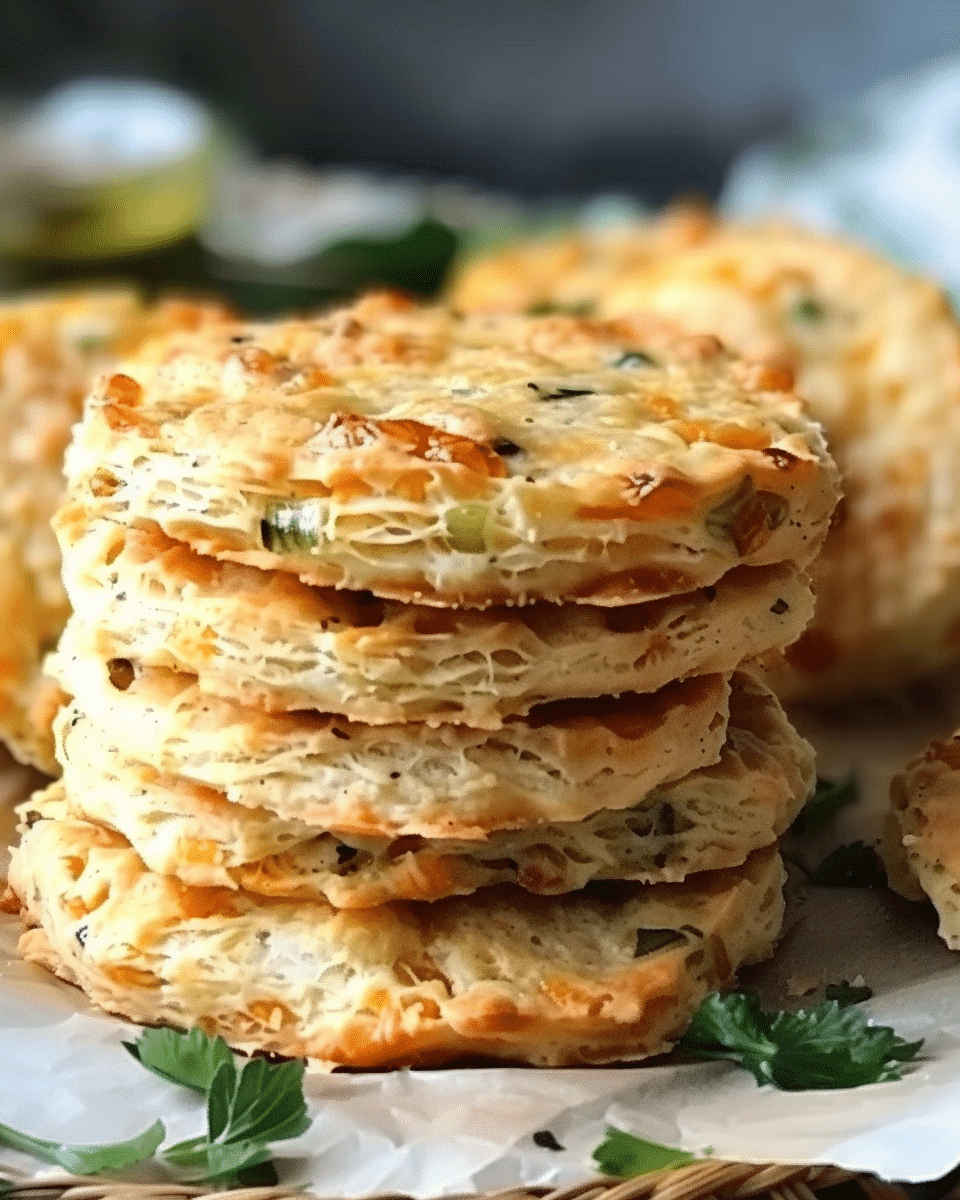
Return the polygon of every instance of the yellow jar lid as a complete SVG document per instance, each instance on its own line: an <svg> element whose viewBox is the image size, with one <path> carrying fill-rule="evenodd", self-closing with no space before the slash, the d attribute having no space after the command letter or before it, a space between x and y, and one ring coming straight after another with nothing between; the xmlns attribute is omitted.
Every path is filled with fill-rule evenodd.
<svg viewBox="0 0 960 1200"><path fill-rule="evenodd" d="M0 126L0 251L24 257L65 260L94 259L129 253L172 242L194 231L201 219L209 170L216 142L215 124L206 107L185 93L160 85L134 81L89 79L61 87Z"/></svg>

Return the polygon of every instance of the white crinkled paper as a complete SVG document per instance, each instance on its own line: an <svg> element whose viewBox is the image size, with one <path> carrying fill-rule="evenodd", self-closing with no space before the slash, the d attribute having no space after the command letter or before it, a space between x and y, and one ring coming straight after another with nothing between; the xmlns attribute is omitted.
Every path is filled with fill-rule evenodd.
<svg viewBox="0 0 960 1200"><path fill-rule="evenodd" d="M926 1038L923 1058L904 1080L847 1091L788 1093L757 1087L750 1075L724 1063L606 1069L544 1070L505 1068L309 1076L313 1126L303 1138L277 1146L284 1182L331 1195L357 1196L388 1191L424 1196L490 1190L524 1182L561 1185L582 1180L593 1170L590 1154L609 1122L657 1141L730 1159L834 1164L915 1182L943 1176L960 1158L960 956L949 953L936 937L932 912L883 891L810 889L795 896L787 931L774 960L749 976L771 1004L815 983L862 977L876 992L866 1011L907 1038ZM161 1081L136 1064L120 1046L136 1034L131 1025L93 1011L81 994L15 957L16 921L0 921L0 1121L41 1136L79 1143L132 1137L161 1116L174 1140L203 1131L202 1099ZM858 836L875 841L890 774L932 736L945 735L960 722L960 678L917 697L831 717L794 714L821 751L821 773L836 779L855 766L861 781L861 801L801 852L815 863L834 845ZM36 1173L37 1163L12 1151L0 1150L0 1166ZM536 1146L531 1134L548 1128L565 1148L561 1153ZM6 809L27 778L7 771Z"/></svg>

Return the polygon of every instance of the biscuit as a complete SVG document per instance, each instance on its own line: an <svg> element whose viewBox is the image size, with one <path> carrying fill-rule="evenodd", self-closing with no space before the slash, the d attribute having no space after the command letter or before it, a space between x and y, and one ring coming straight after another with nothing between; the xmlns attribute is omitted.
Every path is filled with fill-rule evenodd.
<svg viewBox="0 0 960 1200"><path fill-rule="evenodd" d="M946 742L934 741L923 754L912 761L891 784L891 801L881 851L891 888L911 900L929 899L938 911L940 935L951 949L960 949L960 733Z"/></svg>
<svg viewBox="0 0 960 1200"><path fill-rule="evenodd" d="M201 693L194 678L157 668L135 668L127 659L104 663L76 649L72 624L63 638L56 674L65 689L76 697L60 716L58 755L63 763L85 763L89 777L104 776L121 763L140 764L158 774L181 776L222 792L231 802L316 826L360 835L483 838L495 830L580 819L605 807L630 807L658 785L717 760L726 734L729 688L726 675L690 677L651 694L550 702L492 732L459 725L404 724L372 726L309 711L273 715Z"/></svg>
<svg viewBox="0 0 960 1200"><path fill-rule="evenodd" d="M25 831L9 875L29 929L20 940L21 954L79 985L101 1007L143 1023L199 1027L242 1051L263 1050L356 1067L436 1065L470 1055L556 1066L641 1058L665 1050L679 1036L705 994L728 983L741 964L768 956L782 921L782 867L774 849L757 852L738 870L699 875L677 885L601 884L559 897L540 898L510 887L490 888L479 897L341 911L321 902L269 900L222 888L192 887L149 871L120 835L92 823L40 819Z"/></svg>
<svg viewBox="0 0 960 1200"><path fill-rule="evenodd" d="M635 880L647 883L676 882L693 873L738 865L754 850L771 844L790 824L814 788L813 749L795 733L770 691L743 674L734 677L726 742L718 762L656 788L630 809L603 810L580 822L549 823L514 831L494 831L482 842L405 836L398 839L343 836L261 810L231 804L219 791L137 766L79 754L66 756L61 801L33 802L23 812L91 820L122 833L149 869L197 886L241 887L249 892L296 899L324 899L337 908L369 907L400 899L432 901L509 882L540 895L579 890L594 880ZM69 713L63 719L61 734L73 740Z"/></svg>
<svg viewBox="0 0 960 1200"><path fill-rule="evenodd" d="M37 767L50 775L59 774L59 767L55 760L51 724L56 709L65 696L57 685L42 674L40 667L42 655L54 638L53 608L45 605L38 594L39 578L25 566L20 539L0 535L0 610L4 624L0 658L0 745L5 744L20 762ZM65 614L58 608L59 620L65 619Z"/></svg>
<svg viewBox="0 0 960 1200"><path fill-rule="evenodd" d="M841 472L845 497L813 573L817 606L813 623L786 655L790 669L773 675L779 694L821 700L894 687L960 658L960 534L955 497L960 489L960 327L942 290L855 246L790 228L732 228L717 233L699 248L617 282L602 294L598 309L608 317L638 308L656 312L690 330L713 332L737 354L777 356L795 367L797 391L820 422Z"/></svg>
<svg viewBox="0 0 960 1200"><path fill-rule="evenodd" d="M819 433L789 391L789 374L739 364L711 338L681 338L643 319L595 323L567 317L466 316L375 295L325 317L176 337L127 362L93 392L67 458L72 500L122 524L147 519L200 552L260 567L292 571L305 580L413 602L472 607L546 599L617 605L691 591L740 564L807 563L818 549L837 498L836 475Z"/></svg>
<svg viewBox="0 0 960 1200"><path fill-rule="evenodd" d="M215 306L180 301L146 307L132 290L87 290L32 297L0 304L0 609L5 621L5 641L0 660L0 738L23 761L55 774L50 719L59 696L39 671L44 653L53 647L70 610L60 578L60 556L49 522L63 498L62 458L73 424L80 416L83 398L99 371L149 338L174 328L194 327L225 314Z"/></svg>
<svg viewBox="0 0 960 1200"><path fill-rule="evenodd" d="M456 263L446 288L446 300L455 308L466 311L565 312L575 315L590 315L598 297L611 287L611 281L673 256L703 241L716 229L717 221L703 205L688 202L673 204L650 221L593 231L581 230L560 234L552 232L468 255Z"/></svg>
<svg viewBox="0 0 960 1200"><path fill-rule="evenodd" d="M814 603L803 573L788 564L735 568L711 587L678 597L617 608L540 603L518 608L440 609L380 600L371 595L311 587L286 572L268 572L203 556L165 536L156 526L134 529L94 519L79 505L69 505L57 519L68 593L95 653L103 659L123 658L197 675L201 690L272 711L311 708L374 724L409 721L452 722L496 730L509 715L525 715L534 705L555 699L652 691L686 675L732 671L741 661L794 641L810 618Z"/></svg>

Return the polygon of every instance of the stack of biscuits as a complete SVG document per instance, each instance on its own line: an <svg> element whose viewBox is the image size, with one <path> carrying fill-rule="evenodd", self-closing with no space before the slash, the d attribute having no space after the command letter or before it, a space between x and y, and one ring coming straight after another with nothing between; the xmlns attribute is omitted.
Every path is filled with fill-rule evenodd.
<svg viewBox="0 0 960 1200"><path fill-rule="evenodd" d="M461 315L383 294L322 318L181 334L151 345L97 385L68 455L69 499L56 520L73 614L53 664L69 700L56 721L62 779L28 803L10 877L27 925L22 953L81 986L100 1006L141 1022L199 1026L234 1045L362 1067L444 1063L476 1055L552 1066L642 1058L670 1046L704 995L770 952L782 920L782 869L776 843L812 787L812 753L744 663L796 638L813 609L804 569L819 548L837 498L837 472L782 370L732 359L713 338L680 337L659 320Z"/></svg>

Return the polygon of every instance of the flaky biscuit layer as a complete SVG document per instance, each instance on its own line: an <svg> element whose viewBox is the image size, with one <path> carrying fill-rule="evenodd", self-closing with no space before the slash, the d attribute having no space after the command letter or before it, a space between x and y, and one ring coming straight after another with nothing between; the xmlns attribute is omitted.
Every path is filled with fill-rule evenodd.
<svg viewBox="0 0 960 1200"><path fill-rule="evenodd" d="M703 995L728 982L740 964L767 956L782 923L782 867L774 850L760 851L739 869L697 876L677 885L605 884L561 897L541 898L510 888L488 889L481 897L347 911L314 902L272 901L225 889L192 887L150 872L120 835L86 822L39 820L25 832L9 876L30 928L20 941L21 954L79 984L100 1007L143 1023L199 1026L241 1050L266 1050L358 1067L436 1064L475 1054L542 1065L567 1065L639 1058L660 1052L679 1036Z"/></svg>
<svg viewBox="0 0 960 1200"><path fill-rule="evenodd" d="M541 703L563 698L652 691L687 675L730 671L742 661L794 641L809 619L814 604L803 573L789 565L735 568L713 586L679 597L616 608L542 603L515 608L445 610L376 599L373 595L309 587L286 572L264 571L203 556L168 538L154 525L139 530L91 519L82 506L69 506L58 519L68 593L95 653L103 659L124 658L196 675L202 690L272 711L311 708L374 724L408 721L451 722L491 729Z"/></svg>
<svg viewBox="0 0 960 1200"><path fill-rule="evenodd" d="M338 908L370 907L399 899L431 901L511 882L539 895L574 891L597 879L627 879L650 883L679 881L691 873L739 865L753 850L769 845L787 828L814 788L814 751L792 728L770 692L742 673L733 679L727 737L719 761L656 788L628 809L604 809L578 822L550 822L513 831L493 831L483 840L359 837L324 831L300 821L230 803L220 791L156 772L131 761L101 753L87 740L80 746L71 710L62 717L61 734L70 744L59 799L32 802L23 813L93 820L123 834L150 869L200 886L223 886L271 896L326 900Z"/></svg>
<svg viewBox="0 0 960 1200"><path fill-rule="evenodd" d="M493 732L448 724L435 727L410 723L370 727L339 716L309 712L270 714L203 694L193 678L156 668L138 668L125 659L105 663L83 651L71 625L61 643L58 679L75 698L59 722L59 756L65 761L101 762L88 770L101 775L115 760L138 763L156 773L180 776L223 792L230 801L251 808L265 808L283 818L359 835L485 838L491 831L580 819L605 807L625 808L640 801L653 787L717 760L724 742L730 689L726 675L692 677L651 694L551 702Z"/></svg>
<svg viewBox="0 0 960 1200"><path fill-rule="evenodd" d="M466 316L379 296L328 316L176 338L126 363L93 393L67 462L73 500L123 524L148 519L205 554L296 573L308 581L440 606L563 600L616 605L690 591L742 563L809 562L823 538L837 496L835 471L818 432L789 391L790 374L732 360L711 338L681 338L649 319L595 322L564 317Z"/></svg>

